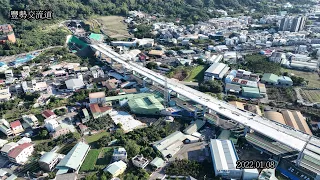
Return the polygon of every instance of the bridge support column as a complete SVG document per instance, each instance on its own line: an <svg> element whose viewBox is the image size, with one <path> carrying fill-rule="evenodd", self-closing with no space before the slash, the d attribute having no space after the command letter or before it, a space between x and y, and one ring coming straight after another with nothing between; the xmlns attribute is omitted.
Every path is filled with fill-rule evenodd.
<svg viewBox="0 0 320 180"><path fill-rule="evenodd" d="M143 87L146 87L146 79L148 78L144 77L143 80ZM135 71L134 70L134 72L135 72Z"/></svg>
<svg viewBox="0 0 320 180"><path fill-rule="evenodd" d="M202 116L204 117L207 111L207 107L206 106L202 106L203 108Z"/></svg>
<svg viewBox="0 0 320 180"><path fill-rule="evenodd" d="M250 131L250 127L249 126L245 126L244 132L244 136L246 136L246 134Z"/></svg>
<svg viewBox="0 0 320 180"><path fill-rule="evenodd" d="M176 97L179 98L180 98L180 94L176 93Z"/></svg>
<svg viewBox="0 0 320 180"><path fill-rule="evenodd" d="M98 57L100 61L102 57L102 54L99 50L99 54Z"/></svg>

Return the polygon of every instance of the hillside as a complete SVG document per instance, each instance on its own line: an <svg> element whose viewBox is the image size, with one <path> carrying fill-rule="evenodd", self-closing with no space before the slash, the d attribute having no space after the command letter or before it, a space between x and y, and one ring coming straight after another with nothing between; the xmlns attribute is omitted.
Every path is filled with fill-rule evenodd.
<svg viewBox="0 0 320 180"><path fill-rule="evenodd" d="M72 18L83 19L89 18L93 15L126 15L131 10L139 10L153 14L159 14L166 15L165 20L173 20L180 17L183 23L189 24L199 21L203 21L213 17L218 17L214 10L218 8L221 9L233 9L235 14L244 12L253 8L259 13L250 14L255 17L272 12L275 13L279 10L278 6L270 7L268 3L273 2L270 0L262 0L258 1L254 0L13 0L0 0L0 24L9 23L13 25L19 42L15 44L7 44L0 47L0 55L10 55L42 48L50 46L63 45L63 39L68 33L59 29L53 29L47 28L64 19L68 19ZM10 21L8 18L11 9L53 10L53 14L54 20L48 21L35 20L31 21ZM290 0L290 2L297 3L305 3L311 0ZM277 0L277 5L280 2L285 2L285 0ZM43 32L44 28L50 29Z"/></svg>

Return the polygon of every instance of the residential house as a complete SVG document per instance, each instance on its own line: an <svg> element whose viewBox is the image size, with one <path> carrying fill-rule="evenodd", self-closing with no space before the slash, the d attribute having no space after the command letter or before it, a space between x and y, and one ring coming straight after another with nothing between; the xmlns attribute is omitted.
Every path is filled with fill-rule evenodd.
<svg viewBox="0 0 320 180"><path fill-rule="evenodd" d="M18 142L17 140L17 144L22 145L20 144L28 143L32 143L32 142L31 138L25 137L21 138Z"/></svg>
<svg viewBox="0 0 320 180"><path fill-rule="evenodd" d="M13 134L9 123L4 119L0 119L0 131L4 133L5 135L9 136Z"/></svg>
<svg viewBox="0 0 320 180"><path fill-rule="evenodd" d="M24 81L21 83L23 91L26 93L30 93L43 91L47 90L48 86L47 86L46 82L36 82L36 80L31 80L33 81Z"/></svg>
<svg viewBox="0 0 320 180"><path fill-rule="evenodd" d="M14 142L11 142L6 144L1 148L1 153L3 156L7 156L10 151L16 147L20 145Z"/></svg>
<svg viewBox="0 0 320 180"><path fill-rule="evenodd" d="M161 158L157 157L151 161L150 164L152 166L158 169L164 167L165 163L165 161Z"/></svg>
<svg viewBox="0 0 320 180"><path fill-rule="evenodd" d="M85 108L83 109L82 110L83 118L82 119L82 123L88 122L90 120L90 116L87 109Z"/></svg>
<svg viewBox="0 0 320 180"><path fill-rule="evenodd" d="M85 85L82 79L72 79L65 81L65 83L66 85L68 90L70 90L75 91L84 87L85 87Z"/></svg>
<svg viewBox="0 0 320 180"><path fill-rule="evenodd" d="M61 159L61 155L58 154L54 152L48 152L44 154L43 154L38 162L40 167L45 170L47 171L51 171L54 170L55 167Z"/></svg>
<svg viewBox="0 0 320 180"><path fill-rule="evenodd" d="M45 119L49 119L48 118L52 119L57 117L57 115L55 115L53 111L49 110L45 110L42 114L42 115Z"/></svg>
<svg viewBox="0 0 320 180"><path fill-rule="evenodd" d="M4 102L10 100L11 96L11 94L9 88L10 87L8 87L0 89L0 102Z"/></svg>
<svg viewBox="0 0 320 180"><path fill-rule="evenodd" d="M24 130L22 126L22 125L19 120L17 120L12 122L11 121L10 126L12 130L13 134L17 135L23 132Z"/></svg>
<svg viewBox="0 0 320 180"><path fill-rule="evenodd" d="M113 176L111 177L116 177L120 175L126 170L127 166L128 165L124 162L120 160L119 161L113 162L114 163L108 165L104 170L104 172L108 172Z"/></svg>
<svg viewBox="0 0 320 180"><path fill-rule="evenodd" d="M118 161L121 160L125 162L127 159L127 154L126 150L122 147L118 147L120 148L115 148L112 156L112 162Z"/></svg>
<svg viewBox="0 0 320 180"><path fill-rule="evenodd" d="M96 119L100 117L106 116L107 114L111 113L112 109L112 107L108 106L103 106L101 107L97 104L90 104L90 109L94 119Z"/></svg>
<svg viewBox="0 0 320 180"><path fill-rule="evenodd" d="M29 143L25 143L16 147L11 151L8 154L9 160L12 162L20 164L23 164L27 162L29 157L32 156L33 150L34 152L33 144Z"/></svg>
<svg viewBox="0 0 320 180"><path fill-rule="evenodd" d="M102 82L102 85L105 86L108 90L113 91L111 90L116 90L118 86L118 80L116 79L110 79L104 82Z"/></svg>
<svg viewBox="0 0 320 180"><path fill-rule="evenodd" d="M38 120L36 116L32 114L28 114L30 115L22 115L22 118L24 122L28 124L28 126L34 128L38 126L39 125Z"/></svg>
<svg viewBox="0 0 320 180"><path fill-rule="evenodd" d="M96 103L99 104L103 104L107 101L105 101L105 96L106 98L105 92L94 92L96 93L91 93L89 94L89 98L90 104Z"/></svg>
<svg viewBox="0 0 320 180"><path fill-rule="evenodd" d="M0 139L0 148L1 148L6 144L8 143L8 140Z"/></svg>
<svg viewBox="0 0 320 180"><path fill-rule="evenodd" d="M134 166L144 169L149 163L149 160L143 157L143 155L137 155L131 159Z"/></svg>
<svg viewBox="0 0 320 180"><path fill-rule="evenodd" d="M50 137L53 139L58 138L60 136L65 135L69 133L70 133L70 129L67 127L62 126L64 125L60 125L56 127L53 132L50 133Z"/></svg>
<svg viewBox="0 0 320 180"><path fill-rule="evenodd" d="M78 126L80 130L80 131L82 134L86 133L89 129L86 125L80 124Z"/></svg>
<svg viewBox="0 0 320 180"><path fill-rule="evenodd" d="M57 127L59 127L59 123L54 119L46 119L45 121L45 125L46 129L50 132L54 132Z"/></svg>

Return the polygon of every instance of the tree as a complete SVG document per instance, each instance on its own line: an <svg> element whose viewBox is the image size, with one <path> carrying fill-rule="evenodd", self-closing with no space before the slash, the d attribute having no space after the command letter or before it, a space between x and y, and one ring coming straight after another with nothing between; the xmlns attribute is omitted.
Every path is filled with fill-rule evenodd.
<svg viewBox="0 0 320 180"><path fill-rule="evenodd" d="M222 90L222 85L220 81L208 80L210 81L207 81L200 83L199 88L200 91L205 92L221 93L223 89Z"/></svg>
<svg viewBox="0 0 320 180"><path fill-rule="evenodd" d="M305 79L301 77L295 76L291 76L292 82L293 80L293 85L295 86L299 86L303 84L305 81Z"/></svg>
<svg viewBox="0 0 320 180"><path fill-rule="evenodd" d="M40 136L40 137L44 139L45 137L46 139L48 135L48 131L46 130L42 130Z"/></svg>
<svg viewBox="0 0 320 180"><path fill-rule="evenodd" d="M125 142L125 149L126 149L128 153L128 157L133 157L139 153L140 151L140 146L138 145L137 144L134 140L127 140L129 141Z"/></svg>
<svg viewBox="0 0 320 180"><path fill-rule="evenodd" d="M158 64L154 62L150 62L146 64L146 67L149 69L156 69L158 65L156 65Z"/></svg>

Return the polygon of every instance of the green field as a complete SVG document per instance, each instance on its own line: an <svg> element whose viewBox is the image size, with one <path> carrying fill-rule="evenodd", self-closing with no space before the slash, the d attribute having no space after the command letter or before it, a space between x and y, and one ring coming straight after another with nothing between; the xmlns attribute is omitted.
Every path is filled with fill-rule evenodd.
<svg viewBox="0 0 320 180"><path fill-rule="evenodd" d="M88 144L92 143L98 140L102 137L108 135L109 135L109 133L105 131L103 131L103 132L95 134L90 136L86 136L85 139Z"/></svg>
<svg viewBox="0 0 320 180"><path fill-rule="evenodd" d="M86 158L80 169L81 172L86 171L93 171L95 169L95 165L96 163L101 150L99 149L91 149L86 157Z"/></svg>
<svg viewBox="0 0 320 180"><path fill-rule="evenodd" d="M99 33L99 29L107 35L112 38L121 39L132 37L133 36L129 34L128 31L127 25L123 22L124 18L125 17L119 16L96 16L85 22L88 24L94 29L96 33Z"/></svg>
<svg viewBox="0 0 320 180"><path fill-rule="evenodd" d="M86 157L86 158L80 169L80 172L84 172L93 171L97 168L99 169L103 169L104 168L110 163L114 147L104 147L106 148L98 149L91 149Z"/></svg>
<svg viewBox="0 0 320 180"><path fill-rule="evenodd" d="M203 80L204 76L204 72L206 71L206 66L202 65L201 65L194 67L191 71L186 79L183 80L189 82L191 81L194 82L198 82Z"/></svg>
<svg viewBox="0 0 320 180"><path fill-rule="evenodd" d="M305 100L310 102L313 103L320 102L320 90L307 90L303 89L305 90L300 90L300 92L302 96Z"/></svg>
<svg viewBox="0 0 320 180"><path fill-rule="evenodd" d="M314 88L320 88L320 79L319 75L315 72L309 72L294 70L290 69L286 69L282 68L281 72L288 72L289 74L293 74L295 75L303 78L307 81L309 81L307 87Z"/></svg>

